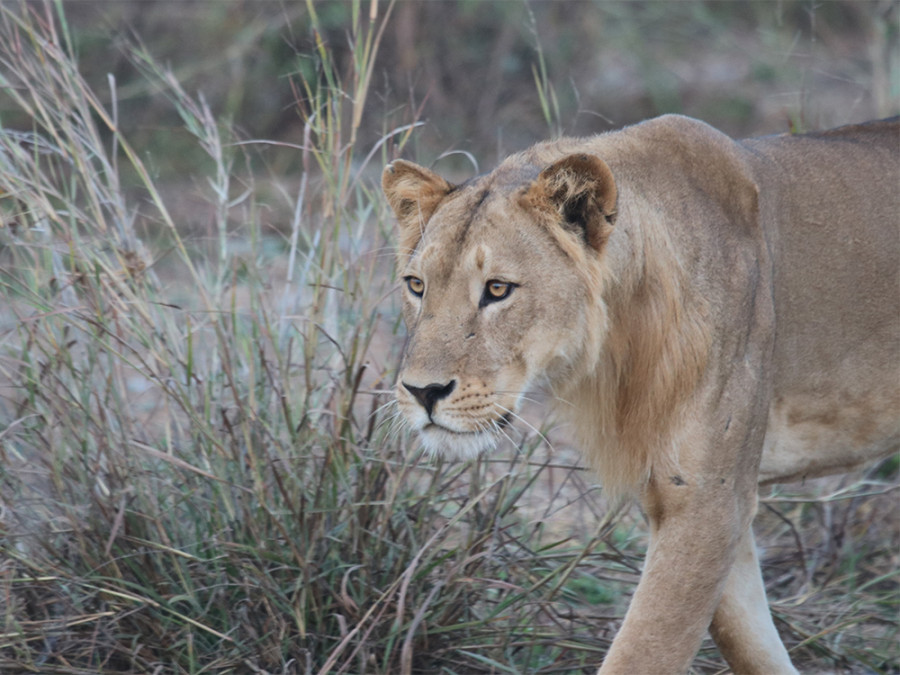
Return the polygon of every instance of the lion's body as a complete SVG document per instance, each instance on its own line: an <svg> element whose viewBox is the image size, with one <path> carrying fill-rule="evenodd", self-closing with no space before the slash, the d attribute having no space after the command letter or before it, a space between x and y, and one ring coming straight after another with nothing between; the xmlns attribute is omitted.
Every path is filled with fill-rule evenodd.
<svg viewBox="0 0 900 675"><path fill-rule="evenodd" d="M762 482L786 481L847 470L896 449L900 440L900 221L900 179L897 168L900 140L896 121L891 125L870 124L841 133L745 142L748 148L758 154L760 193L774 196L764 203L772 212L763 219L774 255L774 300L776 315L776 337L772 363L773 392L760 474Z"/></svg>
<svg viewBox="0 0 900 675"><path fill-rule="evenodd" d="M791 665L769 617L750 533L758 483L791 480L849 469L896 450L900 444L900 125L896 120L805 136L783 136L736 142L698 121L670 115L603 136L547 142L510 157L493 172L455 188L423 168L397 161L385 171L384 188L401 226L400 265L409 286L404 310L411 335L397 393L402 412L430 449L466 456L490 448L530 387L548 387L561 402L587 457L597 466L607 490L637 494L651 523L651 544L642 579L622 628L604 663L603 672L674 672L687 668L708 626L733 669L743 672L790 672Z"/></svg>

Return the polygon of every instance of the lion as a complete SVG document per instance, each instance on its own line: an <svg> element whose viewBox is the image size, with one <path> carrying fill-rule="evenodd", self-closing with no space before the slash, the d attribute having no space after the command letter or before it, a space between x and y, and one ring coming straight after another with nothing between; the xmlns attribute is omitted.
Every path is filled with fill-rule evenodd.
<svg viewBox="0 0 900 675"><path fill-rule="evenodd" d="M782 135L737 141L694 118L667 115L603 135L547 141L506 159L495 170L457 185L410 161L396 160L383 170L383 191L397 218L404 315L409 334L395 395L404 419L431 452L467 459L496 446L530 390L548 390L608 493L638 498L649 525L650 541L641 580L599 673L676 673L688 670L707 629L735 673L796 673L770 616L752 534L758 486L847 471L886 456L900 448L900 118L801 135Z"/></svg>

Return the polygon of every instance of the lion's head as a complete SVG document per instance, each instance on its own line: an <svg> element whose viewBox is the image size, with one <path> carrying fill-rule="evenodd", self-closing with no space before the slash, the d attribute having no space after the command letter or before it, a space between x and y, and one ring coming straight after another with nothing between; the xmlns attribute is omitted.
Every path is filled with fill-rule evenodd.
<svg viewBox="0 0 900 675"><path fill-rule="evenodd" d="M507 162L491 173L455 187L428 169L399 159L385 168L382 185L399 223L399 268L403 283L403 307L409 338L396 390L400 411L428 450L468 458L494 445L516 413L525 393L540 384L551 388L595 369L606 323L605 307L599 296L603 280L603 253L615 219L616 187L610 170L601 159L587 154L573 154L541 165L539 156Z"/></svg>

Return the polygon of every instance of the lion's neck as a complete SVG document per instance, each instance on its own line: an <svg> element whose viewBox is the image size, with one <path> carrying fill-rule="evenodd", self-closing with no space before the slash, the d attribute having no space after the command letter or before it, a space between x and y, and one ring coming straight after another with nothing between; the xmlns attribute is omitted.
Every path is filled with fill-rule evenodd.
<svg viewBox="0 0 900 675"><path fill-rule="evenodd" d="M603 262L608 271L602 293L605 329L595 367L582 377L573 379L562 398L577 404L566 407L583 450L599 472L605 485L638 490L654 470L650 458L664 458L672 454L659 446L670 446L674 419L696 385L706 363L709 340L705 326L703 304L687 292L686 274L680 261L676 259L666 230L651 209L632 209L621 214Z"/></svg>

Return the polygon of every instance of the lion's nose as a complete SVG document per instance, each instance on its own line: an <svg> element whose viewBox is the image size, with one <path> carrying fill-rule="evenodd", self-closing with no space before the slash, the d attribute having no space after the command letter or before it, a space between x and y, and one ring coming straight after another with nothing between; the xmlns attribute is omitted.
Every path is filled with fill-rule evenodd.
<svg viewBox="0 0 900 675"><path fill-rule="evenodd" d="M456 384L455 380L451 380L449 383L445 384L432 383L424 387L416 387L402 381L403 385L423 407L430 418L436 402L449 396L455 388Z"/></svg>

